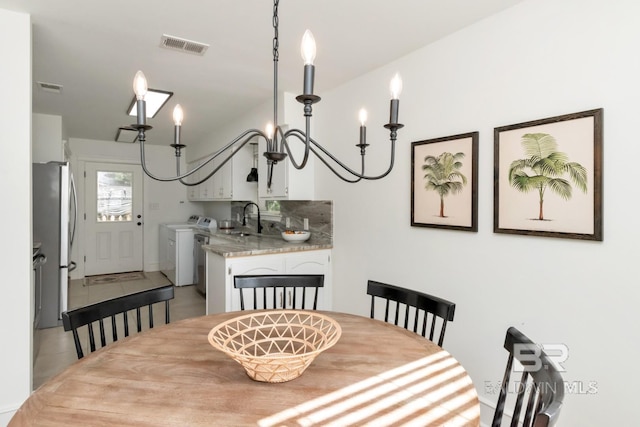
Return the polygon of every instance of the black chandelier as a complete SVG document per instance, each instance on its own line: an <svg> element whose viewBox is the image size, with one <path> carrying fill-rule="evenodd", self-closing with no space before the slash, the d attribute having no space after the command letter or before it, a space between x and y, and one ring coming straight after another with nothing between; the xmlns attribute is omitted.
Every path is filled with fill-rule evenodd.
<svg viewBox="0 0 640 427"><path fill-rule="evenodd" d="M305 131L298 129L289 129L284 132L278 124L277 112L278 84L278 10L279 0L274 0L273 15L273 26L274 30L273 47L274 84L273 91L273 123L269 123L264 132L257 129L250 129L243 132L230 142L212 154L198 166L184 173L180 172L180 160L182 149L186 147L180 140L183 112L179 103L173 110L174 125L174 143L169 145L175 149L176 163L176 177L162 177L152 174L146 166L145 153L145 133L153 127L146 124L146 103L144 98L147 91L147 81L142 71L137 71L133 84L134 91L136 95L137 123L130 126L138 132L141 165L146 175L155 180L162 181L178 181L187 186L199 185L210 178L228 162L243 146L256 137L266 140L266 150L263 154L267 161L267 188L271 187L273 168L278 162L288 159L296 169L304 168L311 152L321 161L338 177L346 182L355 183L361 180L375 180L383 178L391 172L394 164L395 143L397 138L397 131L404 126L398 122L399 98L403 83L397 73L391 81L390 121L384 127L390 131L391 150L389 168L379 175L365 175L366 139L366 110L360 110L360 134L359 143L355 145L360 149L361 159L360 172L355 171L339 160L310 136L310 122L312 115L312 105L319 102L321 98L313 93L316 46L312 33L308 29L302 38L301 52L304 62L303 93L295 98L304 105ZM226 156L212 171L197 182L188 182L183 179L196 172L220 156ZM296 140L304 144L304 155L299 163L293 158L289 144Z"/></svg>

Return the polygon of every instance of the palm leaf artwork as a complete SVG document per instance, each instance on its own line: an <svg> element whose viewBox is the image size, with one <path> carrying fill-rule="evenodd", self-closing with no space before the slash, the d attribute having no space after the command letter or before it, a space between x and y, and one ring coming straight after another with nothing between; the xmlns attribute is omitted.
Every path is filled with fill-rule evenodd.
<svg viewBox="0 0 640 427"><path fill-rule="evenodd" d="M431 155L425 156L422 169L425 173L424 178L426 180L425 187L426 191L434 191L438 193L440 200L439 216L444 219L444 198L452 194L459 194L467 183L467 178L460 171L464 164L460 160L464 158L465 154L461 152L454 154L448 152L444 152L436 157Z"/></svg>
<svg viewBox="0 0 640 427"><path fill-rule="evenodd" d="M511 186L522 193L538 192L538 220L544 220L544 200L546 191L549 190L559 196L564 200L569 200L572 196L572 184L585 193L587 192L587 169L577 162L570 162L567 154L558 151L558 145L555 138L551 135L546 133L527 133L522 136L521 144L527 157L513 161L509 168L508 180ZM564 178L568 175L568 180Z"/></svg>

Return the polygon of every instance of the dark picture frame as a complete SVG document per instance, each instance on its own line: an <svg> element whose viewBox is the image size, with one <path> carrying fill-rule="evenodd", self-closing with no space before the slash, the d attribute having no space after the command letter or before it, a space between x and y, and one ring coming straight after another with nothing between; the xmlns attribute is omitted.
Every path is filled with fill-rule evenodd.
<svg viewBox="0 0 640 427"><path fill-rule="evenodd" d="M494 128L494 233L502 233L602 241L602 178L603 108Z"/></svg>
<svg viewBox="0 0 640 427"><path fill-rule="evenodd" d="M414 142L412 143L411 166L411 226L437 228L477 232L478 228L477 202L478 192L478 150L479 132L471 132L462 134Z"/></svg>

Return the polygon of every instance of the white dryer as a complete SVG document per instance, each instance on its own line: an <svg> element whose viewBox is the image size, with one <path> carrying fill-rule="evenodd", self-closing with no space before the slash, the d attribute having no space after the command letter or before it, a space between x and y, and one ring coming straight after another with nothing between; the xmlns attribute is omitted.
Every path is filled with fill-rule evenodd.
<svg viewBox="0 0 640 427"><path fill-rule="evenodd" d="M194 285L194 259L193 248L194 236L198 222L202 220L202 216L193 215L184 223L165 223L160 225L159 236L159 255L160 271L176 286Z"/></svg>

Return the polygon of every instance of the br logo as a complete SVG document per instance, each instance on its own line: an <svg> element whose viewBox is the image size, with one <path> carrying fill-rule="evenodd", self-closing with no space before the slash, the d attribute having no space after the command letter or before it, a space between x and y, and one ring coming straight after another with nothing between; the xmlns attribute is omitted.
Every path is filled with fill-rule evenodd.
<svg viewBox="0 0 640 427"><path fill-rule="evenodd" d="M522 367L522 371L527 372L534 372L539 371L542 367L541 357L543 350L551 362L560 373L566 371L562 364L568 359L569 355L568 347L563 344L542 344L540 345L519 343L521 344L514 344L514 352L518 360L520 360Z"/></svg>

